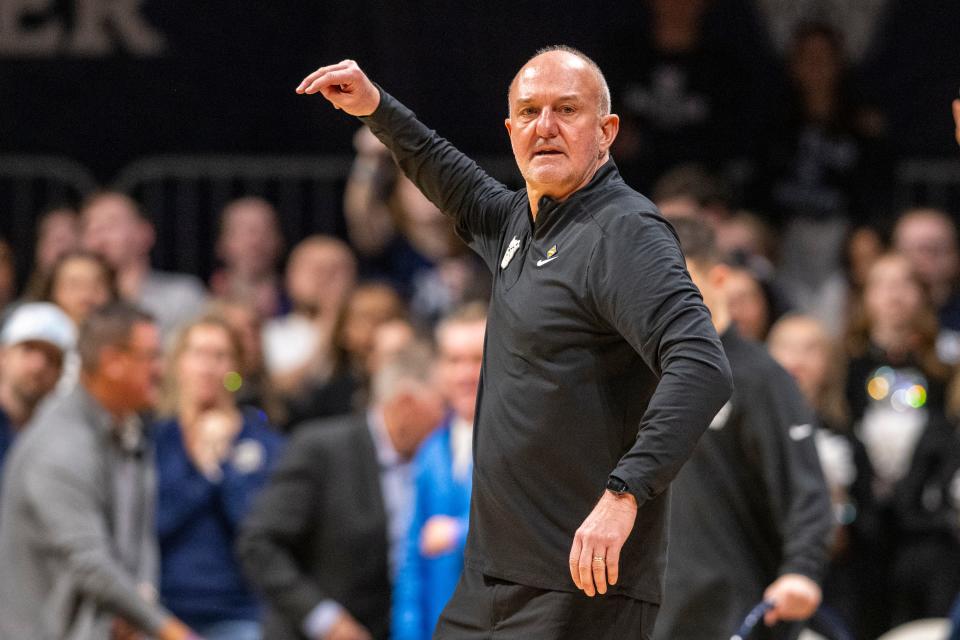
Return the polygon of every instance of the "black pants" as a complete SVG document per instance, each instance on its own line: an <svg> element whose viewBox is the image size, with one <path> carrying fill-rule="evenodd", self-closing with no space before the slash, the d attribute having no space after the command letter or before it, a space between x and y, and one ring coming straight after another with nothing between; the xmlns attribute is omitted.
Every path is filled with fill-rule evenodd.
<svg viewBox="0 0 960 640"><path fill-rule="evenodd" d="M640 601L620 595L607 595L590 598L581 593L552 591L529 587L489 577L465 567L454 594L442 614L433 636L434 640L580 640L647 640L651 638L659 605Z"/></svg>

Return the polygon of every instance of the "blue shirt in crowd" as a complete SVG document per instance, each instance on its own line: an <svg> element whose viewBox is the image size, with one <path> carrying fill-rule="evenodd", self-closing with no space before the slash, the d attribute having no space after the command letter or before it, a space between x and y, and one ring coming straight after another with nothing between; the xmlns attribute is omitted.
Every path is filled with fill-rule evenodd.
<svg viewBox="0 0 960 640"><path fill-rule="evenodd" d="M456 471L451 421L447 421L422 444L413 462L415 490L414 512L408 532L404 554L395 584L392 611L392 639L397 640L426 640L430 638L442 610L453 593L462 571L470 505L472 464L460 472ZM454 548L447 553L431 558L424 556L420 550L421 531L428 520L434 515L444 515L456 518L460 523L460 535Z"/></svg>
<svg viewBox="0 0 960 640"><path fill-rule="evenodd" d="M160 591L163 604L189 626L196 628L227 621L259 620L259 608L243 577L234 553L235 536L256 492L263 487L280 453L282 438L269 426L261 413L254 410L244 410L242 427L222 468L222 478L216 481L207 478L192 464L187 453L178 421L173 419L158 423L154 428L158 483L157 510L157 525L161 556Z"/></svg>

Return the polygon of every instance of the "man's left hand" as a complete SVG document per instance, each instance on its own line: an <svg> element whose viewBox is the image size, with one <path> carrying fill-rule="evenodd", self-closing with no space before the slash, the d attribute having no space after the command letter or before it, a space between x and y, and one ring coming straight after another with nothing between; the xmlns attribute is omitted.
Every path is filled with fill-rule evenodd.
<svg viewBox="0 0 960 640"><path fill-rule="evenodd" d="M795 621L808 619L815 613L822 599L822 591L818 584L808 577L800 574L784 574L769 586L764 593L764 599L773 603L773 608L765 614L764 621L770 627L780 621Z"/></svg>
<svg viewBox="0 0 960 640"><path fill-rule="evenodd" d="M632 494L627 493L619 495L606 490L597 505L576 532L569 558L569 569L574 582L587 596L592 597L597 593L602 595L606 593L608 584L613 585L618 582L620 552L634 525L638 509L636 499Z"/></svg>

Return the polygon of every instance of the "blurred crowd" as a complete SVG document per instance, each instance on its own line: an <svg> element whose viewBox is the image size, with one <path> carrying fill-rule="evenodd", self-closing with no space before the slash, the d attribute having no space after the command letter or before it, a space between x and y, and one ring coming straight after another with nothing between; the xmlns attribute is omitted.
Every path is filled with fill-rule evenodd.
<svg viewBox="0 0 960 640"><path fill-rule="evenodd" d="M138 597L160 617L150 632L168 638L161 620L174 619L208 639L296 639L427 638L459 575L468 522L473 421L491 279L436 208L397 170L382 144L362 128L345 194L346 237L283 238L276 208L253 194L230 202L220 213L214 251L221 265L206 283L192 275L159 271L150 264L155 232L149 215L129 195L107 191L93 194L77 207L41 212L35 248L0 245L0 461L4 469L0 507L0 563L13 562L35 517L54 529L61 521L35 515L38 486L53 495L69 485L30 480L52 455L25 435L75 395L77 386L115 378L108 349L134 349L135 332L110 333L124 302L143 310L126 328L148 323L159 331L158 347L142 346L144 385L159 384L157 397L129 407L144 416L146 442L124 443L124 451L153 456L154 468L138 508L152 511L109 529L114 533L148 523L139 544L160 549L156 561L122 563L142 593ZM797 27L785 63L788 107L757 141L738 138L724 61L698 40L697 10L673 11L670 3L655 3L654 33L632 79L613 86L624 126L613 155L627 178L642 186L667 218L693 218L713 227L730 273L722 288L740 333L762 343L795 380L819 419L815 440L832 496L835 531L823 605L861 638L872 638L900 622L946 614L960 587L960 248L952 212L925 207L891 211L882 117L848 94L841 34L821 23ZM763 170L747 183L732 184L725 169L740 155L751 156ZM12 252L33 250L35 269L18 292ZM113 637L141 637L133 628L114 622ZM132 361L118 368L118 380L134 376Z"/></svg>

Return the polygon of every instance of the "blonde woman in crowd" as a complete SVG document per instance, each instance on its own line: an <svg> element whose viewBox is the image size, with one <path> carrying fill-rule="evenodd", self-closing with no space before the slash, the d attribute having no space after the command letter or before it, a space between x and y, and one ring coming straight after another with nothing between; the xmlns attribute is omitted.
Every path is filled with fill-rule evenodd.
<svg viewBox="0 0 960 640"><path fill-rule="evenodd" d="M208 314L184 326L169 353L163 413L167 416L154 426L158 482L157 530L161 554L160 593L163 603L208 640L259 640L259 606L241 574L233 550L235 535L252 499L266 481L281 448L281 437L269 426L263 411L238 406L234 395L243 358L242 341L224 318Z"/></svg>

